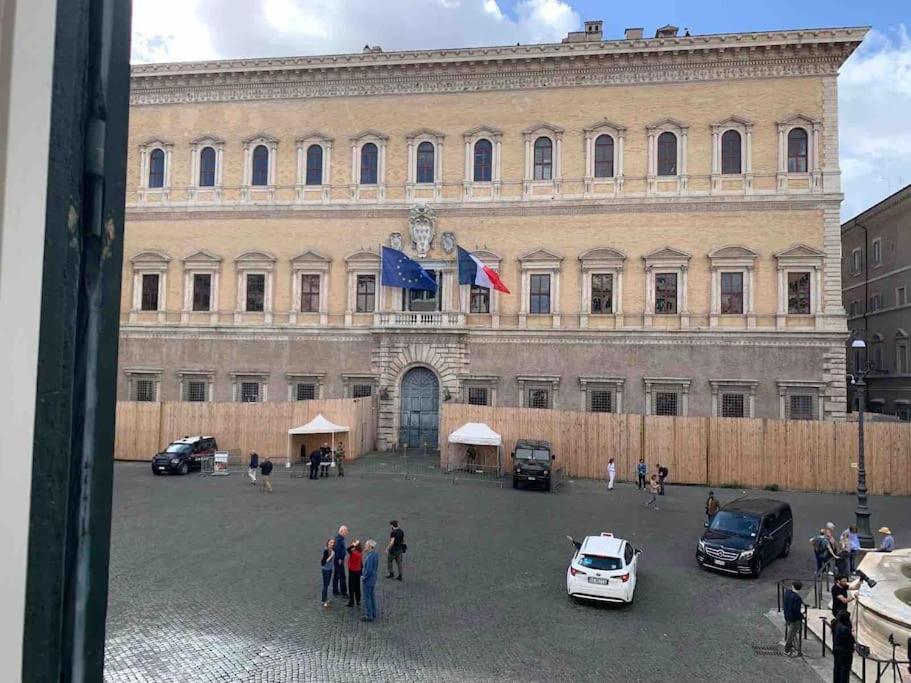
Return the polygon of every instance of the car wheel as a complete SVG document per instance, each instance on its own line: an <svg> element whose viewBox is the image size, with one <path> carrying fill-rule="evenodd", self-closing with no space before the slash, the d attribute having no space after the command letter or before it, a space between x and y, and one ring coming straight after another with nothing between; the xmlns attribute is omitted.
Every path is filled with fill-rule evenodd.
<svg viewBox="0 0 911 683"><path fill-rule="evenodd" d="M545 482L543 487L544 489L544 491L549 492L551 489L551 483L549 480Z"/></svg>
<svg viewBox="0 0 911 683"><path fill-rule="evenodd" d="M179 474L183 475L187 474L189 470L188 465L186 462L182 462L179 467L179 471L178 469Z"/></svg>
<svg viewBox="0 0 911 683"><path fill-rule="evenodd" d="M758 578L760 577L763 566L761 554L757 553L752 566L752 578Z"/></svg>
<svg viewBox="0 0 911 683"><path fill-rule="evenodd" d="M512 482L512 486L514 489L518 489L518 480L514 477Z"/></svg>
<svg viewBox="0 0 911 683"><path fill-rule="evenodd" d="M792 539L788 537L783 548L781 553L781 557L784 558L788 557L790 551Z"/></svg>

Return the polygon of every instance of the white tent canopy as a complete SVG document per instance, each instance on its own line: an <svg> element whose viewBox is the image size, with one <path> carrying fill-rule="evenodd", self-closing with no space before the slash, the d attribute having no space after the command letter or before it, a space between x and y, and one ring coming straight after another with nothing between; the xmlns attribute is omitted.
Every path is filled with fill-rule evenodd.
<svg viewBox="0 0 911 683"><path fill-rule="evenodd" d="M490 446L500 446L502 443L501 435L495 432L487 425L483 423L475 423L471 422L464 425L450 434L447 440L451 443Z"/></svg>
<svg viewBox="0 0 911 683"><path fill-rule="evenodd" d="M320 413L312 420L304 425L287 430L289 435L311 434L331 434L349 432L349 427L336 424L330 421Z"/></svg>

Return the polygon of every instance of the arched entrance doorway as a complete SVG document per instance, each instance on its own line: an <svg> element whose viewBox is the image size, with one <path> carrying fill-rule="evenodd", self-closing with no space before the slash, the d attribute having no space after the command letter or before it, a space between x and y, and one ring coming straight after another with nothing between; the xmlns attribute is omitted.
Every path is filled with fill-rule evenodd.
<svg viewBox="0 0 911 683"><path fill-rule="evenodd" d="M407 372L402 379L399 441L401 445L414 448L427 444L429 448L436 448L438 443L439 417L439 382L434 372L425 367L415 367Z"/></svg>

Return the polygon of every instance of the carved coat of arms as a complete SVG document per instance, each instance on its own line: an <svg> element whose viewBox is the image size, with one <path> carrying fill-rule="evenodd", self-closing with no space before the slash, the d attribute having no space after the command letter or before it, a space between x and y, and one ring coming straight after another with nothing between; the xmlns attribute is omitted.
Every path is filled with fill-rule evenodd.
<svg viewBox="0 0 911 683"><path fill-rule="evenodd" d="M455 250L456 246L456 238L454 232L443 232L441 236L441 244L443 251L447 254L451 254Z"/></svg>
<svg viewBox="0 0 911 683"><path fill-rule="evenodd" d="M427 256L431 247L435 232L435 226L436 218L434 210L430 207L426 205L416 205L411 207L410 216L410 231L413 247L418 257L423 258Z"/></svg>
<svg viewBox="0 0 911 683"><path fill-rule="evenodd" d="M403 249L404 243L403 237L401 233L397 232L394 232L390 234L388 241L389 247L396 250L400 251Z"/></svg>

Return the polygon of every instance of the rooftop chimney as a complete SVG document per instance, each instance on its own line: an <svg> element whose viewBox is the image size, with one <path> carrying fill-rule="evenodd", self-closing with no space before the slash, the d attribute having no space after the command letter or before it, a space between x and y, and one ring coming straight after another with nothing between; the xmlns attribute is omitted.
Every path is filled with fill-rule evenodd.
<svg viewBox="0 0 911 683"><path fill-rule="evenodd" d="M657 29L654 37L659 38L676 37L679 31L678 27L669 24L664 26Z"/></svg>
<svg viewBox="0 0 911 683"><path fill-rule="evenodd" d="M599 42L603 40L603 20L595 20L593 21L586 21L584 24L584 31L571 32L561 41L564 43L587 42Z"/></svg>
<svg viewBox="0 0 911 683"><path fill-rule="evenodd" d="M630 40L642 39L643 37L644 29L640 27L641 28L629 28L625 29L625 39Z"/></svg>

